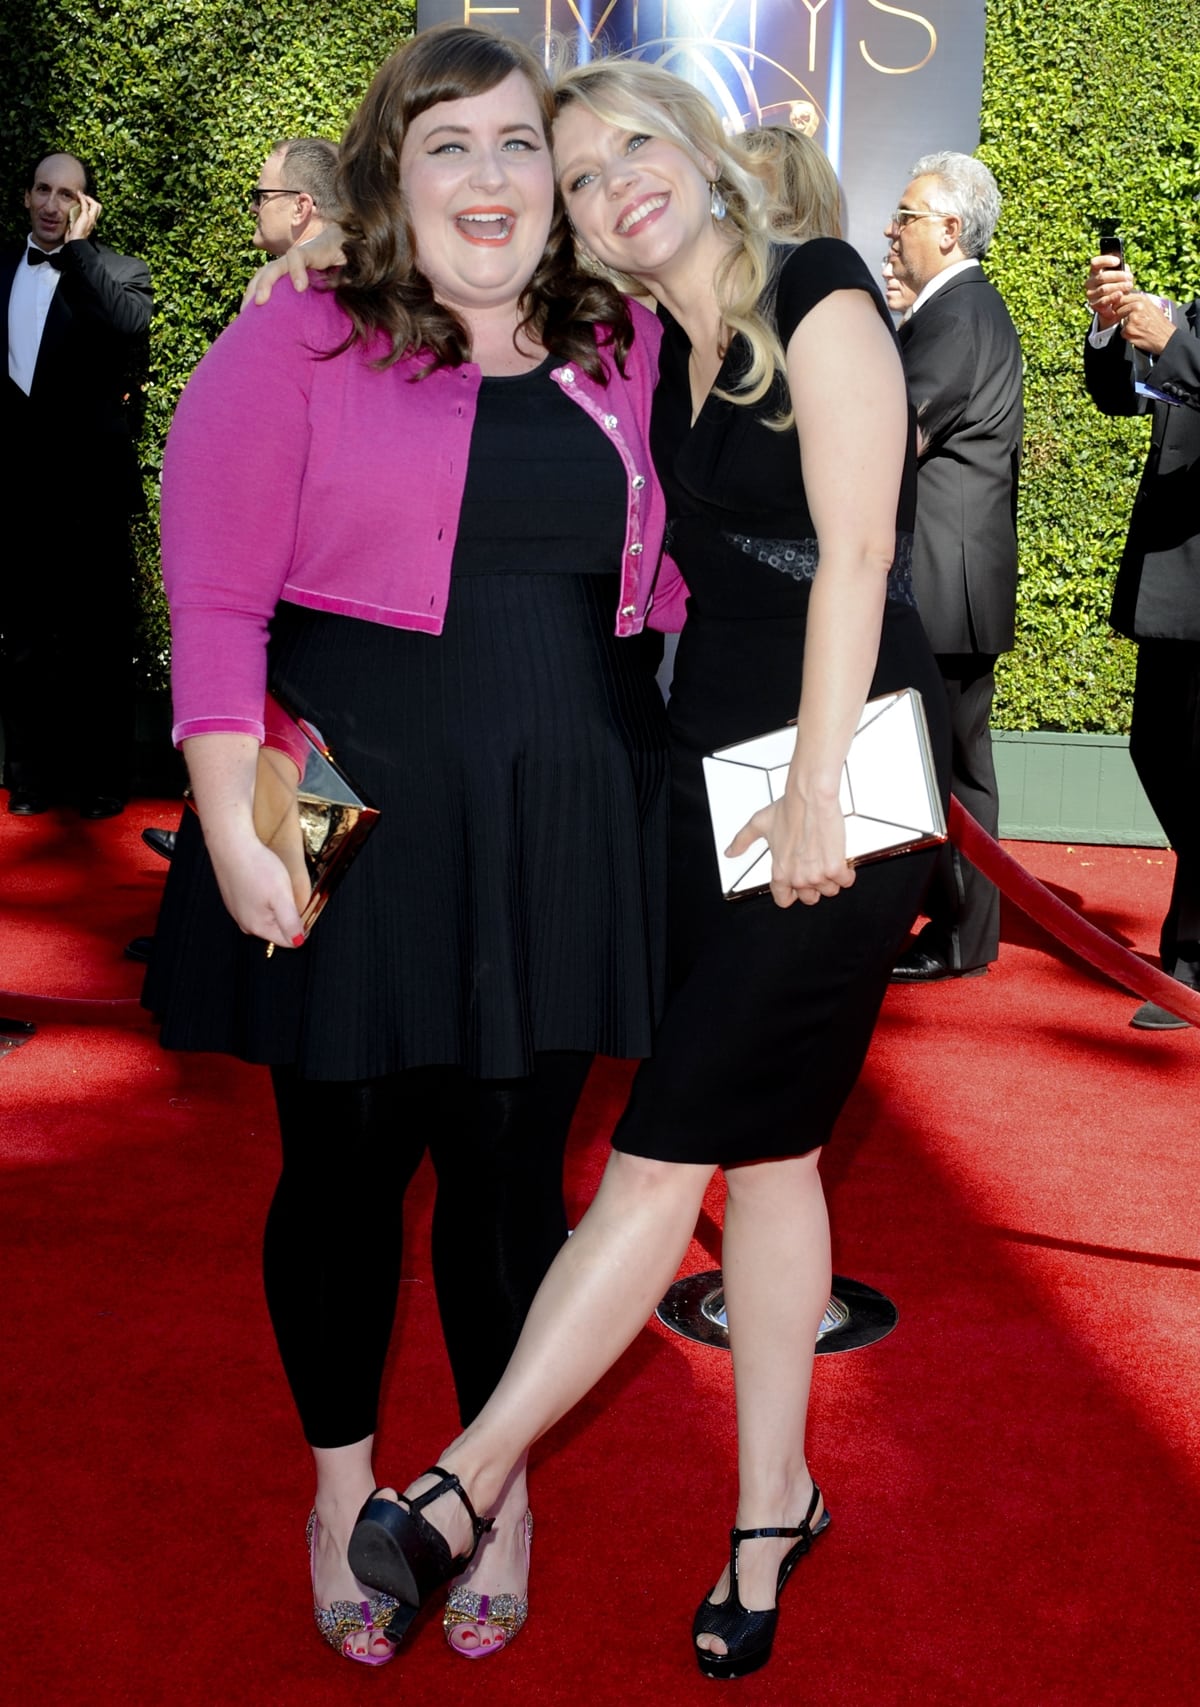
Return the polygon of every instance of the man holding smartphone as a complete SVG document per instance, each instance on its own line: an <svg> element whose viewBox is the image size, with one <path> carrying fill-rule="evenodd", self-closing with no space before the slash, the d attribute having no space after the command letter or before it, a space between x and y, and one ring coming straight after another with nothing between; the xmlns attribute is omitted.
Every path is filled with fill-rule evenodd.
<svg viewBox="0 0 1200 1707"><path fill-rule="evenodd" d="M149 271L142 260L117 254L95 239L101 207L84 164L72 154L54 152L38 160L23 196L31 226L25 241L0 252L0 300L7 306L8 376L0 393L0 482L4 503L7 566L0 579L0 715L3 719L9 812L26 817L68 800L87 818L108 817L122 810L132 729L133 569L128 520L143 503L128 406L144 365L144 344L152 309Z"/></svg>
<svg viewBox="0 0 1200 1707"><path fill-rule="evenodd" d="M1200 299L1186 307L1138 290L1111 232L1089 267L1086 294L1094 319L1084 347L1085 380L1095 405L1109 415L1153 414L1152 437L1115 586L1111 615L1113 628L1139 643L1131 722L1130 750L1140 781L1177 857L1172 895L1160 936L1161 967L1189 988L1200 989ZM1130 1020L1137 1029L1167 1030L1187 1024L1153 1002L1145 1002Z"/></svg>

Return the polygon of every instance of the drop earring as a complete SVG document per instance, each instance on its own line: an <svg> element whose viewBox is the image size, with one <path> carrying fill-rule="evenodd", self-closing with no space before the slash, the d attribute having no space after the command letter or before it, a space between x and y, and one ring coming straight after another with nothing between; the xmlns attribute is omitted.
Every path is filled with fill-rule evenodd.
<svg viewBox="0 0 1200 1707"><path fill-rule="evenodd" d="M710 214L715 221L722 221L727 215L727 204L715 180L710 186Z"/></svg>

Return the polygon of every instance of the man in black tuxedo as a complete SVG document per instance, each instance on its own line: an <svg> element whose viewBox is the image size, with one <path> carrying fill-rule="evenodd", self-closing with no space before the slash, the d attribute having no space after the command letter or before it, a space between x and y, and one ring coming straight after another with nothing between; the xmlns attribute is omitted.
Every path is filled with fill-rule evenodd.
<svg viewBox="0 0 1200 1707"><path fill-rule="evenodd" d="M964 154L942 153L920 159L887 227L890 267L897 286L916 295L898 334L910 397L917 412L919 435L918 491L912 574L917 602L945 683L953 728L951 790L987 831L997 834L999 810L989 724L997 655L1013 645L1017 572L1016 503L1023 419L1021 347L1008 310L980 267L999 217L1000 197L993 176L983 164ZM893 973L896 981L917 982L984 972L999 948L999 897L995 888L948 844L940 857L926 905L930 921L902 954Z"/></svg>
<svg viewBox="0 0 1200 1707"><path fill-rule="evenodd" d="M1085 379L1095 404L1108 415L1152 414L1152 437L1115 586L1111 615L1113 627L1139 644L1131 722L1130 750L1139 778L1177 857L1172 895L1160 936L1161 967L1183 984L1200 990L1200 299L1186 307L1136 291L1132 278L1117 255L1100 255L1091 262L1086 296L1095 318L1084 348ZM1130 1024L1146 1030L1174 1029L1186 1023L1151 1001L1137 1009Z"/></svg>
<svg viewBox="0 0 1200 1707"><path fill-rule="evenodd" d="M10 564L0 577L0 711L4 724L10 813L37 814L56 801L73 800L86 818L108 817L123 809L132 725L133 568L129 520L143 503L130 423L130 398L137 386L152 309L150 273L142 260L115 254L93 236L101 209L81 160L55 152L38 161L23 199L31 220L27 240L0 254L0 299L7 305L8 365L0 411L4 446L1 475Z"/></svg>

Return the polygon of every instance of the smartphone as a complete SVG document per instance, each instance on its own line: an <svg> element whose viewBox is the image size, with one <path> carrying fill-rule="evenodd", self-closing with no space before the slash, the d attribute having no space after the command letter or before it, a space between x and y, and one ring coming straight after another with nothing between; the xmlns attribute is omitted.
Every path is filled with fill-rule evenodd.
<svg viewBox="0 0 1200 1707"><path fill-rule="evenodd" d="M1104 219L1099 222L1099 254L1104 255L1115 255L1119 267L1125 267L1123 243L1118 230L1118 222L1114 219Z"/></svg>

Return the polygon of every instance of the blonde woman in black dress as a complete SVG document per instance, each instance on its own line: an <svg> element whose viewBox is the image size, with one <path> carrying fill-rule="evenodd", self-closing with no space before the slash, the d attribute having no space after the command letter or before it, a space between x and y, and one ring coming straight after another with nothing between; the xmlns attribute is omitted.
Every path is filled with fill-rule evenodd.
<svg viewBox="0 0 1200 1707"><path fill-rule="evenodd" d="M401 1602L391 1632L401 1633L418 1602L468 1557L514 1461L587 1390L633 1338L676 1273L714 1168L727 1171L723 1272L738 1405L739 1487L730 1565L701 1603L692 1632L700 1669L719 1678L747 1673L770 1657L782 1584L829 1520L804 1455L814 1342L830 1288L829 1228L817 1160L861 1068L897 946L919 906L933 856L919 853L854 871L846 864L838 779L865 699L915 685L935 719L943 698L907 577L914 498L913 427L891 324L861 258L838 240L772 244L759 181L703 96L667 73L638 63L604 62L571 71L561 83L554 141L557 178L582 252L610 276L656 297L665 331L650 442L669 505L669 545L691 589L672 691L671 996L651 1061L641 1068L596 1200L544 1281L506 1374L483 1411L400 1501L387 1489L367 1503L350 1545L356 1573ZM784 798L752 819L734 846L766 836L774 859L770 895L729 905L720 896L700 764L712 748L762 733L796 715L799 735Z"/></svg>

